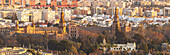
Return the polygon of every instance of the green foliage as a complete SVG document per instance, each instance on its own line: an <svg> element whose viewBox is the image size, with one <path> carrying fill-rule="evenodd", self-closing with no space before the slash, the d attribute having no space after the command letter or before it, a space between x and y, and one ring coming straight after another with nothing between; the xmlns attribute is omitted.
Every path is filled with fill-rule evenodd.
<svg viewBox="0 0 170 55"><path fill-rule="evenodd" d="M103 35L99 35L99 36L96 41L97 41L98 44L102 43L104 38L104 37L101 36Z"/></svg>
<svg viewBox="0 0 170 55"><path fill-rule="evenodd" d="M81 43L77 43L66 40L61 40L63 41L58 42L55 40L49 40L48 44L48 48L52 50L65 51L64 53L66 54L71 53L69 54L74 54L74 55L78 54L78 53L77 49L79 49L81 45Z"/></svg>
<svg viewBox="0 0 170 55"><path fill-rule="evenodd" d="M122 40L123 42L122 38L126 37L125 33L121 31L116 31L116 35L118 43L121 43Z"/></svg>
<svg viewBox="0 0 170 55"><path fill-rule="evenodd" d="M134 49L133 51L132 49L131 54L132 55L136 55L137 54Z"/></svg>
<svg viewBox="0 0 170 55"><path fill-rule="evenodd" d="M84 51L80 50L79 49L79 54L82 55L86 55L86 53Z"/></svg>
<svg viewBox="0 0 170 55"><path fill-rule="evenodd" d="M2 47L4 42L1 38L0 41L0 47Z"/></svg>
<svg viewBox="0 0 170 55"><path fill-rule="evenodd" d="M71 47L69 50L69 52L73 53L73 55L79 54L78 53L76 47L72 46Z"/></svg>
<svg viewBox="0 0 170 55"><path fill-rule="evenodd" d="M49 40L48 44L48 48L52 50L56 50L56 47L58 43L56 40Z"/></svg>
<svg viewBox="0 0 170 55"><path fill-rule="evenodd" d="M123 55L128 55L128 53L125 49L125 51L123 51Z"/></svg>
<svg viewBox="0 0 170 55"><path fill-rule="evenodd" d="M149 51L148 46L149 45L142 43L142 47L141 47L143 51L144 49L144 51L146 55Z"/></svg>
<svg viewBox="0 0 170 55"><path fill-rule="evenodd" d="M145 37L139 34L135 34L133 37L137 42L136 41L137 44L141 43L142 42L140 41L145 39Z"/></svg>

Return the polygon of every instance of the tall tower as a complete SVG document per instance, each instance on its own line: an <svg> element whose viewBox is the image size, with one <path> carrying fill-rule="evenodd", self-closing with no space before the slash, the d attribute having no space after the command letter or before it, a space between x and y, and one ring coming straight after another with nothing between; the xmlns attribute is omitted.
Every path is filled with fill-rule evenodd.
<svg viewBox="0 0 170 55"><path fill-rule="evenodd" d="M61 11L61 17L59 23L59 27L60 31L64 34L66 34L66 27L65 23L66 25L64 18L64 12L62 8Z"/></svg>
<svg viewBox="0 0 170 55"><path fill-rule="evenodd" d="M113 22L112 28L112 32L115 36L117 30L118 32L120 29L120 28L119 15L118 14L119 8L117 6L115 9L114 21Z"/></svg>

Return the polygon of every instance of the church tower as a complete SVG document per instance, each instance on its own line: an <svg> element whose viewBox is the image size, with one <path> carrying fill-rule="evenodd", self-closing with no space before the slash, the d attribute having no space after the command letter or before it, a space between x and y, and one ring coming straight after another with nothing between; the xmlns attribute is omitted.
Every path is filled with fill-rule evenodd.
<svg viewBox="0 0 170 55"><path fill-rule="evenodd" d="M118 32L120 29L120 24L118 12L119 12L119 8L117 6L115 9L114 21L113 22L112 28L112 32L115 36L117 30Z"/></svg>
<svg viewBox="0 0 170 55"><path fill-rule="evenodd" d="M64 12L62 8L61 11L61 17L59 22L59 26L60 30L63 34L66 34L66 24L64 18Z"/></svg>

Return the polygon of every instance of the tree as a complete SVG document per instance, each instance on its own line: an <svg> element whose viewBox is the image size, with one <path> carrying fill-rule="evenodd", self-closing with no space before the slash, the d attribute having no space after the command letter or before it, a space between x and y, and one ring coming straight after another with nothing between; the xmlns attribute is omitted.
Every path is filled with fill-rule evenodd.
<svg viewBox="0 0 170 55"><path fill-rule="evenodd" d="M76 47L72 46L71 47L69 50L69 52L73 53L73 55L77 55L78 53Z"/></svg>
<svg viewBox="0 0 170 55"><path fill-rule="evenodd" d="M137 42L136 43L138 44L142 42L140 41L145 39L144 36L143 36L139 34L135 34L133 37Z"/></svg>
<svg viewBox="0 0 170 55"><path fill-rule="evenodd" d="M118 43L121 43L122 39L122 38L126 37L125 32L119 31L117 31L116 34L117 39Z"/></svg>
<svg viewBox="0 0 170 55"><path fill-rule="evenodd" d="M116 55L114 51L113 52L112 50L111 55Z"/></svg>
<svg viewBox="0 0 170 55"><path fill-rule="evenodd" d="M128 55L128 53L125 49L125 51L123 51L123 55Z"/></svg>
<svg viewBox="0 0 170 55"><path fill-rule="evenodd" d="M62 40L61 42L60 40L60 44L59 42L57 46L59 51L69 50L71 47L72 46L70 42L66 40Z"/></svg>
<svg viewBox="0 0 170 55"><path fill-rule="evenodd" d="M49 40L48 43L48 48L51 50L57 50L56 47L58 43L56 40Z"/></svg>
<svg viewBox="0 0 170 55"><path fill-rule="evenodd" d="M115 54L117 55L121 55L120 51L119 51Z"/></svg>
<svg viewBox="0 0 170 55"><path fill-rule="evenodd" d="M136 55L136 53L134 49L131 51L131 55Z"/></svg>
<svg viewBox="0 0 170 55"><path fill-rule="evenodd" d="M144 49L144 53L147 54L149 52L148 47L148 45L143 43L142 42L142 47L141 47L143 51Z"/></svg>
<svg viewBox="0 0 170 55"><path fill-rule="evenodd" d="M2 47L4 42L2 41L4 40L0 39L0 47Z"/></svg>
<svg viewBox="0 0 170 55"><path fill-rule="evenodd" d="M82 55L86 55L86 53L84 51L80 50L79 49L79 54Z"/></svg>
<svg viewBox="0 0 170 55"><path fill-rule="evenodd" d="M96 41L97 41L98 44L102 43L104 38L103 39L102 35L99 35L99 36Z"/></svg>

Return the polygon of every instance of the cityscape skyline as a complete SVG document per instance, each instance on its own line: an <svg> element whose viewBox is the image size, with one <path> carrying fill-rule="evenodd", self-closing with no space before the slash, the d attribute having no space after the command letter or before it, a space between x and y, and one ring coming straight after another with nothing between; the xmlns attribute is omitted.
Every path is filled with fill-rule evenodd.
<svg viewBox="0 0 170 55"><path fill-rule="evenodd" d="M169 55L170 53L170 14L170 0L0 0L0 55Z"/></svg>

